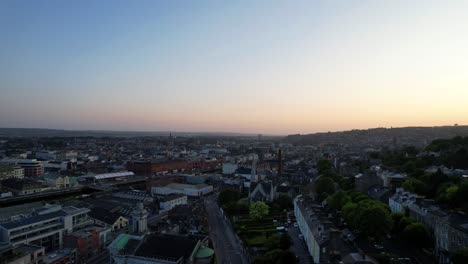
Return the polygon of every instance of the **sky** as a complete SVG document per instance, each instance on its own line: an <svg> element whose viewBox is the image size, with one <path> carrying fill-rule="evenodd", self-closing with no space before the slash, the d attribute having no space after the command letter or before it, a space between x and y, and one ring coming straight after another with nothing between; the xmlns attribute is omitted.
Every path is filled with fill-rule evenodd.
<svg viewBox="0 0 468 264"><path fill-rule="evenodd" d="M379 127L428 126L468 124L468 1L394 0L359 0L305 1L241 0L237 1L93 0L68 1L2 0L0 4L0 127L46 128L92 130L240 132L274 134L308 133Z"/></svg>

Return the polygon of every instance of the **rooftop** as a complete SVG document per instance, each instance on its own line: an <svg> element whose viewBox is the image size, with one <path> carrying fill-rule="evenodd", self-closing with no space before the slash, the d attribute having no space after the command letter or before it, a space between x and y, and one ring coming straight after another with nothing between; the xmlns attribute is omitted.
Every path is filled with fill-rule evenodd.
<svg viewBox="0 0 468 264"><path fill-rule="evenodd" d="M144 241L140 245L136 250L135 255L149 258L170 259L177 260L181 258L188 258L194 250L194 249L198 242L198 240L190 239L186 237L182 236L172 235L148 235Z"/></svg>
<svg viewBox="0 0 468 264"><path fill-rule="evenodd" d="M332 223L325 213L322 211L322 207L317 204L305 203L302 198L296 198L295 202L300 210L301 213L304 217L309 228L313 234L317 242L321 245L325 244L329 239L330 227Z"/></svg>
<svg viewBox="0 0 468 264"><path fill-rule="evenodd" d="M158 198L160 202L165 202L173 200L186 196L187 195L181 194L172 194L168 195L162 196Z"/></svg>
<svg viewBox="0 0 468 264"><path fill-rule="evenodd" d="M62 217L67 215L67 213L61 210L59 211L41 215L34 216L26 218L16 221L11 221L6 223L0 224L0 227L2 227L6 229L14 229L19 227L26 226L31 224Z"/></svg>
<svg viewBox="0 0 468 264"><path fill-rule="evenodd" d="M202 189L210 186L211 185L203 184L199 184L195 185L187 184L175 183L171 183L165 186L167 187L177 189Z"/></svg>

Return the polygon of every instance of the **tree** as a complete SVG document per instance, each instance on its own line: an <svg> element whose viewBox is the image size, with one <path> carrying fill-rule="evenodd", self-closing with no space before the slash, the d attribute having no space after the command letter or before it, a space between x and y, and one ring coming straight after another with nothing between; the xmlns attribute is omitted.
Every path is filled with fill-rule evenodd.
<svg viewBox="0 0 468 264"><path fill-rule="evenodd" d="M414 222L411 218L407 217L406 217L401 213L392 213L391 215L392 221L393 219L392 233L396 235L400 235L406 227Z"/></svg>
<svg viewBox="0 0 468 264"><path fill-rule="evenodd" d="M331 208L335 210L341 210L342 207L346 204L351 201L350 197L343 191L341 190L335 193L327 199L328 204L330 207Z"/></svg>
<svg viewBox="0 0 468 264"><path fill-rule="evenodd" d="M331 162L328 160L327 160L322 159L317 162L317 169L320 175L321 174L325 174L333 169Z"/></svg>
<svg viewBox="0 0 468 264"><path fill-rule="evenodd" d="M412 223L405 227L402 234L402 238L407 242L409 246L416 248L423 248L427 247L431 245L430 241L431 241L429 233L427 231L422 224L418 223Z"/></svg>
<svg viewBox="0 0 468 264"><path fill-rule="evenodd" d="M380 206L373 206L361 208L358 203L358 211L356 221L355 223L362 234L369 237L373 237L379 239L383 238L391 229L392 225L392 220L388 211L384 208Z"/></svg>
<svg viewBox="0 0 468 264"><path fill-rule="evenodd" d="M380 202L374 200L366 199L368 200L363 200L358 203L348 203L342 208L342 212L344 217L348 223L354 228L359 230L362 235L379 239L383 237L387 232L389 232L392 226L392 220L387 206Z"/></svg>
<svg viewBox="0 0 468 264"><path fill-rule="evenodd" d="M269 214L269 206L263 202L259 201L252 203L251 204L249 208L249 213L252 218L256 220L260 220L262 219Z"/></svg>
<svg viewBox="0 0 468 264"><path fill-rule="evenodd" d="M468 248L464 248L456 250L450 252L450 260L451 260L453 264L464 264L468 263Z"/></svg>
<svg viewBox="0 0 468 264"><path fill-rule="evenodd" d="M351 192L350 195L352 202L357 203L364 200L369 200L369 197L365 194L361 192Z"/></svg>
<svg viewBox="0 0 468 264"><path fill-rule="evenodd" d="M227 188L227 189L222 190L219 195L219 204L223 206L229 203L236 202L239 200L241 195L240 195L239 191L236 190L231 188Z"/></svg>
<svg viewBox="0 0 468 264"><path fill-rule="evenodd" d="M335 185L333 180L329 177L320 177L316 183L316 192L319 196L323 194L325 194L332 195L335 191Z"/></svg>
<svg viewBox="0 0 468 264"><path fill-rule="evenodd" d="M275 204L277 205L279 210L283 211L284 210L289 210L293 208L293 202L291 198L287 195L282 194L275 200Z"/></svg>
<svg viewBox="0 0 468 264"><path fill-rule="evenodd" d="M402 186L404 189L410 192L413 192L418 194L423 195L427 192L427 189L425 183L422 181L412 177L408 177L403 183Z"/></svg>
<svg viewBox="0 0 468 264"><path fill-rule="evenodd" d="M355 178L353 177L340 177L339 181L339 185L341 189L346 190L353 190L355 187Z"/></svg>
<svg viewBox="0 0 468 264"><path fill-rule="evenodd" d="M343 217L349 225L350 225L354 227L355 225L356 214L358 206L357 204L352 202L349 202L342 207L342 213Z"/></svg>

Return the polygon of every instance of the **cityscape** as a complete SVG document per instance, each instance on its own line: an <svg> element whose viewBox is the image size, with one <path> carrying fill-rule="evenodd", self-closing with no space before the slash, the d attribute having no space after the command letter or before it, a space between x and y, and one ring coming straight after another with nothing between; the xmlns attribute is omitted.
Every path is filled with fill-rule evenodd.
<svg viewBox="0 0 468 264"><path fill-rule="evenodd" d="M468 38L466 33L468 2L462 1L209 1L153 1L147 0L57 1L0 1L0 222L0 264L396 264L468 264Z"/></svg>

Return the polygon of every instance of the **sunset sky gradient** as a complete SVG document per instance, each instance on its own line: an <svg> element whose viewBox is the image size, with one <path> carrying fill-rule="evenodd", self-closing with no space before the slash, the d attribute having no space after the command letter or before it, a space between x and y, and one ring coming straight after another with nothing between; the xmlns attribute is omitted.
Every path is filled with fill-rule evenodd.
<svg viewBox="0 0 468 264"><path fill-rule="evenodd" d="M381 1L377 0L335 1L152 1L102 1L42 1L2 0L0 7L0 127L22 127L76 129L152 131L214 131L283 134L344 130L356 128L468 124L468 1Z"/></svg>

